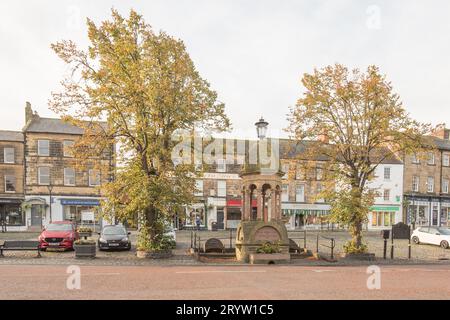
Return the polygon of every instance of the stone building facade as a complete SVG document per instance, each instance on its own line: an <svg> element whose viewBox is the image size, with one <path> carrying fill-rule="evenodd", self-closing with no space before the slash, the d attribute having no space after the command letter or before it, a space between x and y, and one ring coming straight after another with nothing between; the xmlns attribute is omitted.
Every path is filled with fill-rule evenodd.
<svg viewBox="0 0 450 320"><path fill-rule="evenodd" d="M327 218L330 212L330 206L319 195L324 187L324 170L325 158L319 157L312 161L304 158L305 145L286 139L279 139L280 170L283 172L281 190L281 210L288 229L311 228L322 228L327 222ZM236 161L239 156L227 161L226 154L212 165L209 165L201 177L197 181L196 203L192 206L187 207L185 212L178 214L175 223L177 227L195 227L198 220L203 228L232 229L236 228L241 220L242 190L242 181L240 175L244 167ZM369 217L367 228L372 229L384 228L402 220L403 164L399 157L393 156L385 160L378 168L376 178L372 183L372 187L378 191L380 195L376 200ZM251 206L256 207L256 198ZM219 145L227 145L226 140Z"/></svg>
<svg viewBox="0 0 450 320"><path fill-rule="evenodd" d="M416 226L428 225L437 226L449 226L450 200L449 186L450 176L450 142L449 138L450 130L441 125L435 131L430 139L436 149L420 154L405 155L403 159L404 165L404 194L405 208L403 214L403 218L406 223Z"/></svg>
<svg viewBox="0 0 450 320"><path fill-rule="evenodd" d="M73 154L71 147L83 134L83 130L60 119L44 118L33 112L28 102L25 109L25 125L22 131L16 133L17 138L21 136L21 141L15 142L16 154L16 161L14 174L17 187L16 197L22 219L19 225L9 225L7 230L23 230L32 229L39 230L52 221L70 220L79 223L100 227L102 223L99 212L102 197L99 186L109 181L114 171L114 146L109 150L105 151L101 159L93 159L91 165L81 167L77 165L76 154ZM10 146L12 141L1 141L0 146ZM2 164L8 172L11 172L12 168L10 164Z"/></svg>
<svg viewBox="0 0 450 320"><path fill-rule="evenodd" d="M10 228L18 230L26 230L26 219L21 206L24 199L24 136L22 132L10 131L0 131L0 225L3 224Z"/></svg>

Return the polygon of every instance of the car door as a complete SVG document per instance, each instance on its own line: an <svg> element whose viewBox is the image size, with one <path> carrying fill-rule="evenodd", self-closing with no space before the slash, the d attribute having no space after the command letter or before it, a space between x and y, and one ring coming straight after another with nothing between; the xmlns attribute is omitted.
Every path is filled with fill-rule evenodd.
<svg viewBox="0 0 450 320"><path fill-rule="evenodd" d="M421 227L419 230L419 241L422 243L430 244L431 239L429 231L429 227Z"/></svg>
<svg viewBox="0 0 450 320"><path fill-rule="evenodd" d="M441 237L437 229L438 228L430 227L429 229L429 233L428 238L429 236L429 242L430 244L439 245Z"/></svg>

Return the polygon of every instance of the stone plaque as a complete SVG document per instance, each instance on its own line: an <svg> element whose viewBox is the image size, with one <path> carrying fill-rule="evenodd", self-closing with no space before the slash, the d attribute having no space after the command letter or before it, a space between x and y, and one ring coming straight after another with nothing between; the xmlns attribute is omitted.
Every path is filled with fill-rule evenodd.
<svg viewBox="0 0 450 320"><path fill-rule="evenodd" d="M256 231L255 236L255 241L274 242L281 240L281 237L279 233L275 228L268 226L264 226Z"/></svg>
<svg viewBox="0 0 450 320"><path fill-rule="evenodd" d="M224 245L223 244L219 239L215 238L211 238L207 240L204 245L204 252L206 253L211 252L215 252L222 253L224 249Z"/></svg>

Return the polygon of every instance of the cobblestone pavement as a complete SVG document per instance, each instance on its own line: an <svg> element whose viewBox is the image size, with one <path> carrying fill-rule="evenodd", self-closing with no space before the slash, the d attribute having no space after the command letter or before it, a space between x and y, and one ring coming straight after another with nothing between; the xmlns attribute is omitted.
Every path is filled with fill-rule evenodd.
<svg viewBox="0 0 450 320"><path fill-rule="evenodd" d="M159 260L144 260L136 258L135 253L136 232L132 232L131 237L133 246L131 251L97 251L97 258L92 260L76 259L73 251L65 252L42 252L42 259L32 259L36 254L32 252L5 252L5 258L0 260L0 264L12 264L16 263L29 264L70 264L74 263L82 264L117 265L191 265L202 264L189 256L187 252L191 243L191 231L182 230L177 232L177 248L173 251L174 255L171 259ZM408 260L408 240L395 240L394 247L394 254L395 260L390 260L390 254L391 244L389 239L387 246L387 260L383 260L383 241L378 231L364 232L364 241L368 244L370 252L375 253L377 258L377 263L383 264L388 263L449 263L450 257L450 249L443 249L437 246L427 245L411 245L411 260ZM322 255L330 256L330 249L322 245L329 245L331 241L326 238L334 238L336 242L334 253L335 257L343 252L343 244L351 238L346 231L306 231L306 248L315 252L317 238L319 234L319 251ZM200 244L210 237L219 238L226 247L234 246L235 238L235 232L225 231L201 231L196 234L200 237ZM38 233L23 232L0 233L0 241L10 239L18 240L37 239ZM304 232L289 232L289 237L295 239L300 247L304 247L304 239L298 239L304 236ZM310 261L302 259L295 264L314 264L321 265L330 263L322 261ZM235 264L235 261L220 261L219 264ZM338 264L358 263L340 260ZM92 238L97 239L97 234Z"/></svg>

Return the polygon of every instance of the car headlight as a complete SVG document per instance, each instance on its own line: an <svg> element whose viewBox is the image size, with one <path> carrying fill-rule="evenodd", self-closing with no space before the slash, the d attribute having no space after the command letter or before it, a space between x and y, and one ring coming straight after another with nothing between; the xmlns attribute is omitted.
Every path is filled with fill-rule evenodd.
<svg viewBox="0 0 450 320"><path fill-rule="evenodd" d="M105 239L101 238L99 238L99 242L103 243L107 243L107 241Z"/></svg>
<svg viewBox="0 0 450 320"><path fill-rule="evenodd" d="M128 242L129 240L129 238L127 237L124 238L120 241L124 242Z"/></svg>

